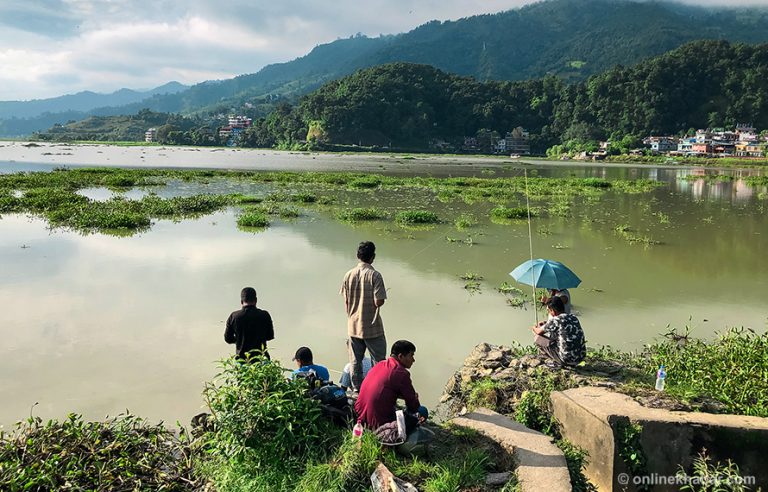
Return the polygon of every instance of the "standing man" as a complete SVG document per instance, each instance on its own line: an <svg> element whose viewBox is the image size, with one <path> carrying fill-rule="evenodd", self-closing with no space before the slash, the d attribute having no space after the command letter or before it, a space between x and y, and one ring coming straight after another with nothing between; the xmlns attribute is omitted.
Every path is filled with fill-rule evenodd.
<svg viewBox="0 0 768 492"><path fill-rule="evenodd" d="M372 267L375 256L375 246L373 242L365 241L359 244L357 252L358 264L345 275L340 292L344 296L345 310L348 318L349 354L352 389L359 392L363 376L362 369L362 362L366 349L370 354L373 364L386 359L387 345L380 313L380 308L384 303L387 296L384 283L381 274Z"/></svg>
<svg viewBox="0 0 768 492"><path fill-rule="evenodd" d="M274 339L273 323L269 313L256 307L257 299L257 293L253 287L244 287L241 292L241 310L232 312L227 320L224 336L225 341L230 344L236 344L236 358L246 360L250 357L263 354L268 360L270 357L267 351L267 341Z"/></svg>

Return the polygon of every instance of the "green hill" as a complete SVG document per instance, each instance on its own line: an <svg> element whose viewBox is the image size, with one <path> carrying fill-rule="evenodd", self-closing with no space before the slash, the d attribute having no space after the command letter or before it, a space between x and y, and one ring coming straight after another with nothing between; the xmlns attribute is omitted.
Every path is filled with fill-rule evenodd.
<svg viewBox="0 0 768 492"><path fill-rule="evenodd" d="M446 73L427 65L397 63L361 70L350 76L329 83L306 97L291 111L284 109L256 122L251 134L261 139L252 142L273 142L286 147L310 132L318 141L333 144L389 145L425 149L435 139L459 145L465 137L485 131L495 131L502 135L519 125L530 130L533 149L542 152L551 145L570 140L587 140L683 132L691 127L732 126L740 122L749 122L761 129L768 129L768 44L754 46L723 41L697 41L629 68L617 67L583 81L569 84L554 76L518 82L479 81Z"/></svg>

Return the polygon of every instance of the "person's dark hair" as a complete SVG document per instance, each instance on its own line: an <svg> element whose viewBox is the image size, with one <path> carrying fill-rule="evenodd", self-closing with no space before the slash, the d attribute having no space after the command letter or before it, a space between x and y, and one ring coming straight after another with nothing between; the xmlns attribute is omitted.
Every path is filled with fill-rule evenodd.
<svg viewBox="0 0 768 492"><path fill-rule="evenodd" d="M551 309L557 313L557 314L561 314L565 312L565 309L563 301L559 296L554 296L549 299L547 303L547 307Z"/></svg>
<svg viewBox="0 0 768 492"><path fill-rule="evenodd" d="M357 258L366 263L370 263L375 257L375 243L368 241L364 241L359 244L357 252Z"/></svg>
<svg viewBox="0 0 768 492"><path fill-rule="evenodd" d="M304 365L309 365L313 364L313 354L310 348L306 347L300 347L296 352L293 360L298 361Z"/></svg>
<svg viewBox="0 0 768 492"><path fill-rule="evenodd" d="M246 287L241 290L241 302L248 303L252 303L256 302L257 298L257 294L255 289L251 287Z"/></svg>
<svg viewBox="0 0 768 492"><path fill-rule="evenodd" d="M394 342L391 349L391 356L396 357L399 355L407 355L413 353L415 353L416 349L415 345L411 342L406 340L399 340Z"/></svg>

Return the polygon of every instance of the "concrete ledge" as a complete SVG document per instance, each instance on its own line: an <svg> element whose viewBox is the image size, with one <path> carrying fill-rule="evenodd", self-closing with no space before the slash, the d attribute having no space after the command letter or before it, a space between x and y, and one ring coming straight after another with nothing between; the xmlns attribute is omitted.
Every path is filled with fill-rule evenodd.
<svg viewBox="0 0 768 492"><path fill-rule="evenodd" d="M572 490L569 473L563 453L552 441L550 437L530 429L500 414L484 408L480 408L461 417L454 418L451 422L457 425L473 429L498 442L513 455L518 464L516 474L523 491L536 492L540 491L557 492L568 492Z"/></svg>
<svg viewBox="0 0 768 492"><path fill-rule="evenodd" d="M637 490L633 487L618 483L617 475L629 472L619 454L616 430L621 423L638 423L642 428L640 445L647 459L647 473L663 476L675 475L681 465L688 470L696 455L704 448L713 459L720 461L730 459L739 465L742 476L754 476L756 481L753 487L768 488L768 469L765 465L768 454L768 419L745 416L673 411L644 407L628 396L598 387L581 387L551 394L551 398L555 417L560 422L562 436L589 453L586 475L601 491ZM652 490L679 490L676 486L654 486Z"/></svg>

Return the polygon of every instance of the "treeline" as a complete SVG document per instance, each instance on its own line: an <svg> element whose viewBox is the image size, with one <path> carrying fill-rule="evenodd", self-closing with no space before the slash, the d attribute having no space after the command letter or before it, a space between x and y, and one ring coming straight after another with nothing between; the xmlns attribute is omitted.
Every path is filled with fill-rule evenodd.
<svg viewBox="0 0 768 492"><path fill-rule="evenodd" d="M731 44L725 41L700 41L687 44L675 50L632 67L619 66L579 83L567 84L554 76L518 82L480 82L472 78L455 76L425 65L397 63L361 70L348 77L329 83L305 97L295 106L282 105L267 117L259 119L245 134L241 144L247 146L290 148L299 146L350 145L427 149L442 141L458 149L465 137L493 130L501 135L520 125L530 131L532 151L542 153L555 144L569 145L606 139L630 144L647 135L682 134L693 128L719 126L732 127L737 123L750 123L759 128L768 128L768 45Z"/></svg>
<svg viewBox="0 0 768 492"><path fill-rule="evenodd" d="M143 109L134 115L106 116L92 116L80 121L71 121L64 125L57 124L48 130L33 135L36 139L52 141L144 141L145 133L149 128L157 128L156 140L160 143L174 145L221 145L216 128L220 122L160 112L155 112L148 109Z"/></svg>

